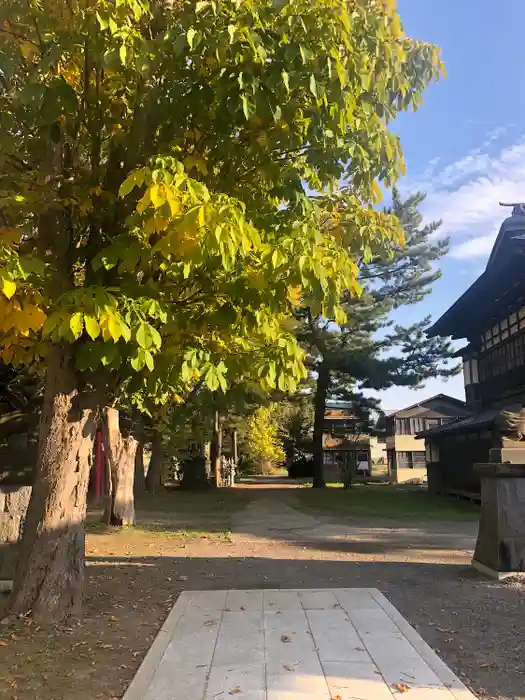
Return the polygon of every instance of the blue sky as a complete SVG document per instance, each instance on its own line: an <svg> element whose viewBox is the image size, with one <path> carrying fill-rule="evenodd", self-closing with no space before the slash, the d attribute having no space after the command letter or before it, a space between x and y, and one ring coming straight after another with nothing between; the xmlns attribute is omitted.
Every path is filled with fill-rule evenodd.
<svg viewBox="0 0 525 700"><path fill-rule="evenodd" d="M448 76L427 90L422 108L417 112L402 115L393 125L393 130L400 135L407 164L407 177L399 183L403 193L419 189L428 193L423 212L428 220L443 219L442 233L451 237L451 252L440 263L443 275L430 296L420 304L400 311L395 319L403 323L418 320L428 314L438 318L482 272L501 222L511 212L498 206L498 201L525 201L525 95L523 71L525 66L525 42L522 35L525 22L525 0L438 0L398 0L399 12L407 34L441 46ZM464 399L463 380L461 376L447 382L432 379L421 392L397 387L379 394L385 409L400 408L441 391Z"/></svg>

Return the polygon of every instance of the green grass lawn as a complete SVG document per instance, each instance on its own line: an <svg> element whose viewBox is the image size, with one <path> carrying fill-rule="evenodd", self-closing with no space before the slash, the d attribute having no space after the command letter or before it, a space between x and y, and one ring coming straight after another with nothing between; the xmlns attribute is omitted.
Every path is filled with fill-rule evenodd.
<svg viewBox="0 0 525 700"><path fill-rule="evenodd" d="M213 489L202 491L190 491L176 488L172 490L163 490L154 496L146 494L135 498L136 523L133 528L112 528L101 524L102 506L96 505L89 509L86 528L88 533L96 536L111 535L127 537L126 532L133 531L136 536L165 537L183 539L193 539L199 537L228 537L231 531L232 516L248 504L254 494L244 489Z"/></svg>
<svg viewBox="0 0 525 700"><path fill-rule="evenodd" d="M219 513L225 513L232 514L243 508L254 496L243 489L213 489L197 491L176 488L172 490L164 490L154 497L146 494L135 499L135 507L137 511L161 512L168 514L187 514L200 513L204 514Z"/></svg>
<svg viewBox="0 0 525 700"><path fill-rule="evenodd" d="M470 502L431 495L425 490L407 486L383 484L356 484L353 488L346 490L339 485L335 484L325 490L313 489L300 489L295 492L300 508L304 510L320 510L340 515L361 517L410 520L476 521L479 516L479 506Z"/></svg>

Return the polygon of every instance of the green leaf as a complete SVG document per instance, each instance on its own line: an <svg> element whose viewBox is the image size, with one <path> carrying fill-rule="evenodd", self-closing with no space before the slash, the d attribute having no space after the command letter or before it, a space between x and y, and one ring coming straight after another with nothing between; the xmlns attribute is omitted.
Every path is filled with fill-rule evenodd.
<svg viewBox="0 0 525 700"><path fill-rule="evenodd" d="M121 334L123 339L128 343L131 338L131 330L127 324L123 321L121 319L120 324L120 328Z"/></svg>
<svg viewBox="0 0 525 700"><path fill-rule="evenodd" d="M162 339L160 334L157 329L152 326L149 326L149 331L153 344L158 348L160 348L162 344Z"/></svg>
<svg viewBox="0 0 525 700"><path fill-rule="evenodd" d="M144 353L145 360L145 364L149 371L153 371L154 367L154 360L152 355L150 351L146 350Z"/></svg>
<svg viewBox="0 0 525 700"><path fill-rule="evenodd" d="M86 331L90 337L94 340L99 336L100 332L100 327L97 319L88 315L84 315L84 322Z"/></svg>
<svg viewBox="0 0 525 700"><path fill-rule="evenodd" d="M141 187L143 183L144 179L144 170L136 170L129 175L124 181L121 185L119 189L119 197L123 198L129 194L135 187Z"/></svg>
<svg viewBox="0 0 525 700"><path fill-rule="evenodd" d="M75 312L71 317L69 321L69 327L75 339L79 338L82 333L84 324L84 318L82 312Z"/></svg>
<svg viewBox="0 0 525 700"><path fill-rule="evenodd" d="M120 47L119 51L119 55L121 62L123 66L126 66L127 58L127 52L128 54L127 46L123 43Z"/></svg>
<svg viewBox="0 0 525 700"><path fill-rule="evenodd" d="M211 4L210 3L209 0L198 0L200 1L196 3L195 10L196 14L200 13L202 11L207 7Z"/></svg>
<svg viewBox="0 0 525 700"><path fill-rule="evenodd" d="M283 82L288 93L290 93L289 74L285 71L283 70L281 74L282 76Z"/></svg>
<svg viewBox="0 0 525 700"><path fill-rule="evenodd" d="M153 329L150 325L144 322L141 322L136 332L136 340L139 346L147 351L152 345L152 337L151 333Z"/></svg>
<svg viewBox="0 0 525 700"><path fill-rule="evenodd" d="M230 45L233 44L235 38L236 32L236 26L232 24L228 24L228 31L230 39Z"/></svg>
<svg viewBox="0 0 525 700"><path fill-rule="evenodd" d="M187 41L190 48L191 49L193 49L194 38L195 38L197 32L194 28L190 27L187 32L186 35Z"/></svg>
<svg viewBox="0 0 525 700"><path fill-rule="evenodd" d="M211 392L216 391L219 387L219 381L217 372L214 366L212 364L206 373L204 379L206 384Z"/></svg>
<svg viewBox="0 0 525 700"><path fill-rule="evenodd" d="M318 97L316 80L314 74L311 74L310 78L310 82L309 85L311 93L317 98Z"/></svg>
<svg viewBox="0 0 525 700"><path fill-rule="evenodd" d="M108 20L101 17L101 16L97 11L96 13L97 21L98 21L100 28L104 30L108 28L109 24Z"/></svg>
<svg viewBox="0 0 525 700"><path fill-rule="evenodd" d="M131 365L134 370L138 372L142 370L145 366L146 358L145 351L140 347L136 356L131 359Z"/></svg>
<svg viewBox="0 0 525 700"><path fill-rule="evenodd" d="M242 100L243 112L247 122L255 112L255 106L246 94L242 94Z"/></svg>
<svg viewBox="0 0 525 700"><path fill-rule="evenodd" d="M181 371L181 376L183 381L185 382L189 382L192 378L193 377L193 373L189 365L185 362L182 364Z"/></svg>

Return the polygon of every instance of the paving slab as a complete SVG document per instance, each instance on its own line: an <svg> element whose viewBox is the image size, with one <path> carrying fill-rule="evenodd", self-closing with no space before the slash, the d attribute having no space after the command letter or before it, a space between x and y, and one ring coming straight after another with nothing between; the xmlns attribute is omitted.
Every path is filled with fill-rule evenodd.
<svg viewBox="0 0 525 700"><path fill-rule="evenodd" d="M470 692L382 594L376 589L349 589L188 591L182 592L122 700L265 700L391 700L400 696L409 700L474 700L475 696Z"/></svg>

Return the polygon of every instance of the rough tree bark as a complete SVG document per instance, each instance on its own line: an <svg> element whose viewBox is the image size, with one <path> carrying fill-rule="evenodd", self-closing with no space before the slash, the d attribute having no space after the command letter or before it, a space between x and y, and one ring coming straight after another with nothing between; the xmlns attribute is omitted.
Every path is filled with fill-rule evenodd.
<svg viewBox="0 0 525 700"><path fill-rule="evenodd" d="M326 488L326 483L324 475L323 444L323 438L325 419L325 414L326 400L330 383L330 373L328 367L323 363L319 366L314 403L314 420L313 443L313 488Z"/></svg>
<svg viewBox="0 0 525 700"><path fill-rule="evenodd" d="M135 458L138 442L132 435L125 437L121 433L119 425L119 413L117 409L110 407L106 409L104 425L109 468L109 478L107 502L102 521L108 525L119 526L133 525L135 521L134 492Z"/></svg>
<svg viewBox="0 0 525 700"><path fill-rule="evenodd" d="M32 490L30 486L14 486L12 487L0 487L0 581L13 580L16 566L16 558L22 524L25 518Z"/></svg>
<svg viewBox="0 0 525 700"><path fill-rule="evenodd" d="M145 492L145 478L144 455L144 444L142 440L137 443L134 465L134 492L135 496L139 496Z"/></svg>
<svg viewBox="0 0 525 700"><path fill-rule="evenodd" d="M147 474L145 481L145 486L147 491L152 494L158 493L162 486L163 453L162 439L160 435L155 434L152 441L151 456Z"/></svg>
<svg viewBox="0 0 525 700"><path fill-rule="evenodd" d="M56 622L81 613L83 597L84 569L84 526L87 490L93 443L96 427L96 410L83 408L79 403L76 377L72 369L68 352L57 347L49 353L45 393L39 435L39 452L36 477L23 529L10 606L11 612L19 614L31 611L36 619Z"/></svg>

